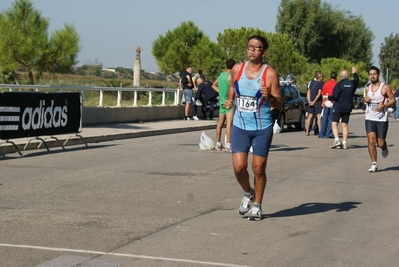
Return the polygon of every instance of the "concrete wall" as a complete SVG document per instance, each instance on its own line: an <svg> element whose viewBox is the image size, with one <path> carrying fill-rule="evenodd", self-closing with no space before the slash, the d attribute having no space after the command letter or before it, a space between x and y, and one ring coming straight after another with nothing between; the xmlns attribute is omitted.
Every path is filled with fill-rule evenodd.
<svg viewBox="0 0 399 267"><path fill-rule="evenodd" d="M148 121L171 120L179 119L183 119L184 115L184 106L180 105L178 106L151 106L129 107L83 107L82 114L82 124L85 125L95 124L118 123ZM214 111L214 117L216 118L219 114L218 109ZM203 116L198 106L198 117Z"/></svg>

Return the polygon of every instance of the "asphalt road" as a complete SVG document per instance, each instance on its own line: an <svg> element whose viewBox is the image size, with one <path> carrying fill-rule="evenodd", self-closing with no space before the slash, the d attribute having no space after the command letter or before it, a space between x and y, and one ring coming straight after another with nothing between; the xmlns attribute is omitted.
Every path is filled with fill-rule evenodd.
<svg viewBox="0 0 399 267"><path fill-rule="evenodd" d="M70 147L65 151L54 149L49 152L35 150L24 152L25 156L11 155L0 161L0 267L49 266L109 267L124 266L283 266L396 266L399 259L399 211L397 205L399 198L398 160L399 150L399 121L391 121L388 137L390 155L383 160L378 149L379 173L367 173L370 165L362 115L351 116L349 149L329 149L332 139L322 139L291 130L275 135L267 166L268 182L263 205L264 219L259 222L249 221L240 217L236 211L243 194L233 175L230 154L217 151L200 151L198 145L201 131L130 139L79 146ZM214 137L214 130L207 130L209 136Z"/></svg>

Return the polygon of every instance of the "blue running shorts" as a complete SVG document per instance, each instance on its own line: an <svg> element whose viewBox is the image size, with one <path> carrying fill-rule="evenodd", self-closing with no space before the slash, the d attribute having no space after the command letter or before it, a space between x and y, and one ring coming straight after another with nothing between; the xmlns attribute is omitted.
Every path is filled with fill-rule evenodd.
<svg viewBox="0 0 399 267"><path fill-rule="evenodd" d="M239 128L235 126L232 127L231 136L231 145L232 153L248 153L251 145L253 149L253 154L262 157L267 158L271 144L273 136L273 124L271 126L265 129L252 131L244 130Z"/></svg>

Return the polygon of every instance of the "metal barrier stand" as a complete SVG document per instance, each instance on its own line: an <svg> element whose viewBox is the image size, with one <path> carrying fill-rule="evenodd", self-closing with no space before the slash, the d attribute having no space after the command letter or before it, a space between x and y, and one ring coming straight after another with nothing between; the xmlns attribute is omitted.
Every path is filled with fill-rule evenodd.
<svg viewBox="0 0 399 267"><path fill-rule="evenodd" d="M74 135L69 136L67 140L65 140L64 145L65 146L70 139L70 138L74 136L79 137L80 137L80 138L86 147L88 147L88 145L84 138L79 134L77 133Z"/></svg>
<svg viewBox="0 0 399 267"><path fill-rule="evenodd" d="M19 154L21 156L23 156L23 154L22 154L17 146L13 141L5 140L4 142L0 142L0 145L3 143L11 143ZM0 146L0 150L0 151L3 157L5 157L5 155Z"/></svg>

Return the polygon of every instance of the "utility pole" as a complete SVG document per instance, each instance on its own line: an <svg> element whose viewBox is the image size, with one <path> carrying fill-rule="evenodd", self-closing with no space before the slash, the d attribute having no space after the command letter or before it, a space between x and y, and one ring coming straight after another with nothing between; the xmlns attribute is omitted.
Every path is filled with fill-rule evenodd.
<svg viewBox="0 0 399 267"><path fill-rule="evenodd" d="M381 54L382 62L383 63L382 66L385 63L386 63L386 72L385 83L388 84L388 76L389 78L388 74L389 70L387 61L389 60L388 56L386 52L382 52Z"/></svg>
<svg viewBox="0 0 399 267"><path fill-rule="evenodd" d="M388 75L389 69L387 65L386 74L386 84L390 84L388 82L388 78L389 76Z"/></svg>

